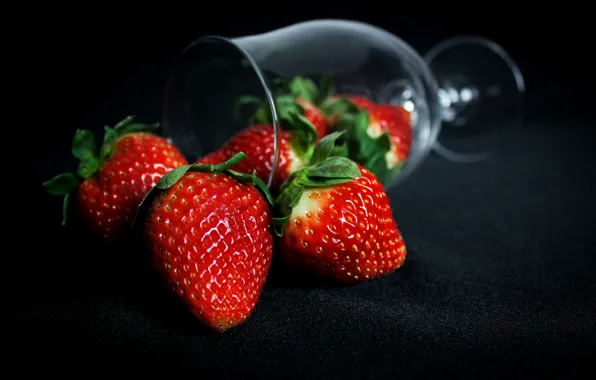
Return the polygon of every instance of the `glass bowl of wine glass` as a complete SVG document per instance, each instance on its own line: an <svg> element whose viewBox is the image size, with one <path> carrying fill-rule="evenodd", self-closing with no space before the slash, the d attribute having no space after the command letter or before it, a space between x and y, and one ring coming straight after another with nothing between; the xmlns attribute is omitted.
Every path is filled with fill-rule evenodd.
<svg viewBox="0 0 596 380"><path fill-rule="evenodd" d="M403 40L385 30L362 22L332 19L307 21L262 34L237 37L204 36L191 43L176 59L167 83L163 111L163 131L191 161L207 162L225 159L241 150L250 155L241 169L255 172L274 191L292 171L307 163L316 143L329 133L341 132L342 153L371 170L388 190L410 176L431 152L456 162L474 162L488 158L497 151L495 132L516 124L520 119L525 84L519 68L503 49L493 42L480 37L457 37L441 43L422 56Z"/></svg>

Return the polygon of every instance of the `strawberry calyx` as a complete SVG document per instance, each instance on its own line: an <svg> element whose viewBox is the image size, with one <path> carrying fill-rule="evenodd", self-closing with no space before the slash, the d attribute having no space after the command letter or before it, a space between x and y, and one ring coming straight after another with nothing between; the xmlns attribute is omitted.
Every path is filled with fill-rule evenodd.
<svg viewBox="0 0 596 380"><path fill-rule="evenodd" d="M64 197L63 204L63 212L62 225L66 225L69 204L72 192L76 189L83 180L93 177L99 169L104 161L113 154L117 140L121 137L127 134L139 132L150 132L159 127L159 124L153 124L133 123L134 116L127 116L112 128L105 126L104 128L105 132L102 146L98 149L93 133L89 130L83 129L78 129L74 135L71 149L73 156L79 160L78 168L76 172L61 173L43 183L44 188L51 194Z"/></svg>
<svg viewBox="0 0 596 380"><path fill-rule="evenodd" d="M305 99L316 105L329 120L334 116L347 113L354 114L360 111L360 107L347 98L341 97L331 97L335 93L335 89L332 77L328 75L323 75L318 86L310 79L298 76L293 79L288 86L291 93L298 97Z"/></svg>
<svg viewBox="0 0 596 380"><path fill-rule="evenodd" d="M296 102L296 98L290 94L278 94L274 99L277 115L283 130L292 132L292 136L291 145L294 151L299 157L308 158L312 152L315 141L318 139L318 134L315 128L312 124L305 116L305 111L303 107ZM273 117L268 103L256 98L249 96L239 98L237 105L249 104L250 103L259 105L256 111L250 119L250 125L261 124L273 124Z"/></svg>
<svg viewBox="0 0 596 380"><path fill-rule="evenodd" d="M291 130L299 134L292 143L296 153L308 159L313 147L313 143L317 141L319 137L315 127L305 116L306 110L297 100L301 99L319 107L326 103L333 91L333 84L330 76L322 76L319 86L312 80L301 76L296 76L289 82L283 79L276 79L271 81L269 86L280 122L284 130ZM261 99L253 96L241 96L236 103L237 112L242 106L252 104L258 107L250 120L251 124L261 123L272 124L273 120L269 104Z"/></svg>
<svg viewBox="0 0 596 380"><path fill-rule="evenodd" d="M276 212L276 217L272 219L275 233L279 236L283 236L283 227L289 220L291 216L293 208L297 206L305 190L312 188L323 188L353 181L362 175L358 166L355 162L341 154L341 146L338 151L337 142L345 132L334 132L321 139L315 148L308 165L292 173L282 186L279 194L274 203Z"/></svg>
<svg viewBox="0 0 596 380"><path fill-rule="evenodd" d="M333 83L331 77L327 75L323 75L318 86L313 80L300 76L294 77L287 86L290 93L294 95L295 97L303 99L319 107L321 107L333 93Z"/></svg>
<svg viewBox="0 0 596 380"><path fill-rule="evenodd" d="M139 205L133 221L131 229L133 229L143 206L159 191L168 189L175 185L187 172L194 172L217 173L227 175L240 182L254 185L263 195L271 208L274 204L274 200L266 185L262 180L258 178L255 171L251 174L240 172L230 169L248 157L245 153L239 152L224 162L217 164L203 164L197 163L181 166L174 169L163 175L154 187L147 193L142 201Z"/></svg>
<svg viewBox="0 0 596 380"><path fill-rule="evenodd" d="M368 129L370 122L370 116L368 110L362 109L354 113L348 112L341 115L337 122L335 129L339 131L344 131L345 133L342 143L345 144L347 155L348 157L374 173L381 183L385 183L393 174L393 170L390 170L387 165L386 154L391 151L391 141L389 133L385 130L379 137L373 138L368 133Z"/></svg>

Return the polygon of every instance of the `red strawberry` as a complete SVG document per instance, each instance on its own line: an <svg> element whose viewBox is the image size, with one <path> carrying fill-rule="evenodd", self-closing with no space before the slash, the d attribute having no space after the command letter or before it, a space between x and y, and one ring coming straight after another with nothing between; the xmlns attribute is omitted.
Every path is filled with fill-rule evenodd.
<svg viewBox="0 0 596 380"><path fill-rule="evenodd" d="M278 221L284 222L280 247L280 252L288 262L301 268L305 268L326 277L348 284L358 283L387 274L402 266L406 256L406 247L393 216L390 203L382 185L372 172L346 158L330 156L332 146L340 133L332 133L319 143L309 166L295 172L282 189L276 203L281 216Z"/></svg>
<svg viewBox="0 0 596 380"><path fill-rule="evenodd" d="M168 283L198 319L211 329L222 332L243 322L254 310L270 267L273 249L273 237L270 230L271 224L270 207L273 201L263 182L252 176L228 170L246 156L240 152L227 162L214 165L198 164L183 166L166 174L147 197L148 211L144 220L146 238L156 267Z"/></svg>
<svg viewBox="0 0 596 380"><path fill-rule="evenodd" d="M340 114L339 118L334 126L334 130L347 132L344 137L348 151L347 156L374 173L377 178L384 184L397 175L409 156L412 140L412 131L409 114L403 107L378 104L361 109L346 99L341 99L332 104L328 104L326 110L333 110L334 114Z"/></svg>
<svg viewBox="0 0 596 380"><path fill-rule="evenodd" d="M145 195L166 172L188 163L178 149L163 138L148 132L153 130L159 125L149 125L133 123L133 116L124 119L113 128L106 127L103 145L97 153L93 134L87 130L76 130L72 146L73 155L81 161L77 173L63 173L44 183L45 188L52 194L64 196L63 224L66 223L67 208L74 191L79 203L83 218L99 236L108 241L118 241L129 229L137 208Z"/></svg>
<svg viewBox="0 0 596 380"><path fill-rule="evenodd" d="M246 153L247 158L239 163L234 169L246 173L256 171L256 175L263 181L268 182L271 175L275 153L275 144L274 127L270 124L257 124L244 129L229 139L219 150L199 159L196 163L211 163L228 159L238 152ZM317 135L311 125L299 113L290 113L284 115L282 128L279 132L278 140L279 144L279 153L276 168L270 184L270 191L275 192L294 170L298 170L307 162L314 147L314 141Z"/></svg>

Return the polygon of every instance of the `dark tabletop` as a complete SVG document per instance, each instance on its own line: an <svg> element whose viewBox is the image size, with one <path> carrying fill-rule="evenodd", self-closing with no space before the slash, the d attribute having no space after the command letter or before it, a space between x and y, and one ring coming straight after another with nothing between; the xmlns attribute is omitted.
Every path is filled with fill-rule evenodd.
<svg viewBox="0 0 596 380"><path fill-rule="evenodd" d="M193 374L202 378L221 378L213 375L249 375L300 378L478 378L574 377L582 368L596 374L596 235L595 231L596 131L593 122L572 121L571 104L589 114L591 110L570 99L571 88L566 77L549 58L553 51L546 47L557 46L558 62L566 62L572 48L530 36L516 47L518 56L531 48L544 55L523 67L528 81L530 111L523 129L506 131L510 145L499 157L476 165L454 164L433 156L391 195L392 206L409 249L405 267L384 278L354 287L332 287L314 282L302 282L274 268L256 309L246 323L222 335L208 332L144 271L133 249L108 249L95 240L76 224L60 228L60 200L45 194L40 183L60 171L73 169L69 146L75 127L100 129L133 111L146 121L159 120L163 83L170 58L152 45L168 43L159 28L126 27L114 20L113 39L105 41L87 32L88 44L73 41L68 47L48 47L46 57L64 57L60 64L46 58L47 70L34 59L36 72L52 83L23 88L27 106L23 118L43 116L33 132L31 122L9 126L20 134L31 160L17 162L17 168L4 165L5 221L11 228L4 234L1 318L4 370L12 366L22 374L154 373ZM202 30L191 30L168 48L168 55L177 51ZM143 34L155 29L142 46L127 34ZM96 34L112 28L102 20L93 25ZM39 100L55 100L57 104L40 111ZM415 36L414 31L403 28L397 32ZM574 58L568 65L581 73ZM70 36L76 28L68 28L63 37ZM561 29L551 26L553 38ZM396 26L393 17L384 27ZM565 100L568 107L561 110L560 101ZM12 141L4 140L5 153Z"/></svg>

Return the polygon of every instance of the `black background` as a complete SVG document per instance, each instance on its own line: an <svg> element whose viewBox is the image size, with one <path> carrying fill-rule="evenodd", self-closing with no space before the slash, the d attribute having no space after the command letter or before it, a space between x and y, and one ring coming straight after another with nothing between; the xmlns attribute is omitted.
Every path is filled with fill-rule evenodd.
<svg viewBox="0 0 596 380"><path fill-rule="evenodd" d="M4 303L2 313L7 362L26 372L143 372L186 373L200 376L250 374L279 377L414 378L473 376L477 378L576 375L581 368L595 373L590 360L596 358L596 261L594 257L594 134L588 12L570 4L556 9L520 9L520 4L485 4L456 9L451 4L381 5L363 4L332 6L326 11L307 3L286 4L204 5L126 10L122 7L47 9L36 9L36 18L18 29L22 39L14 42L22 73L15 93L24 106L14 130L26 144L28 159L18 161L26 167L29 193L11 189L6 209L15 235L5 247ZM263 32L302 20L321 17L350 18L372 23L399 35L422 53L444 38L459 34L478 34L499 42L521 66L528 90L525 128L512 133L509 154L481 165L459 166L431 157L392 198L396 215L409 246L408 261L397 274L353 288L334 288L272 278L255 313L246 324L220 337L206 332L154 284L138 274L130 251L118 252L101 246L76 226L59 228L60 201L44 194L39 184L57 172L73 169L69 146L75 128L99 130L132 113L147 121L159 121L161 98L168 69L175 54L203 34L241 35Z"/></svg>

